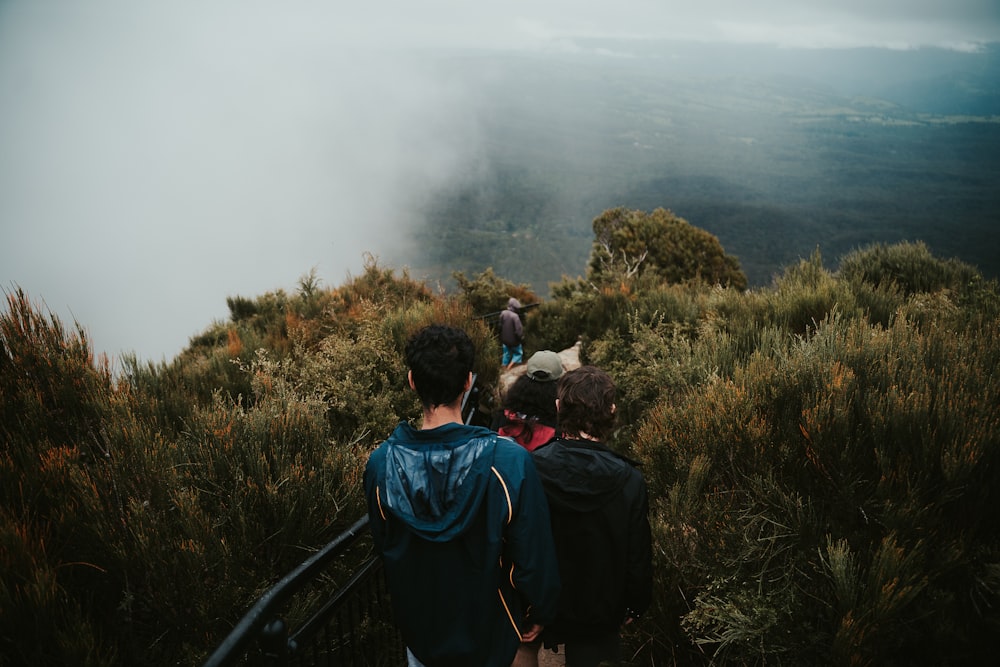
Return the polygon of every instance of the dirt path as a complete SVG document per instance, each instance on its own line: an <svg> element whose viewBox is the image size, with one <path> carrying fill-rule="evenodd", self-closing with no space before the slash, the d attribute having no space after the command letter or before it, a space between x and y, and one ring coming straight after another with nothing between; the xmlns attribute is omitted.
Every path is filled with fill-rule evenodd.
<svg viewBox="0 0 1000 667"><path fill-rule="evenodd" d="M557 654L552 652L552 651L544 648L539 651L539 667L565 667L565 655L561 652Z"/></svg>

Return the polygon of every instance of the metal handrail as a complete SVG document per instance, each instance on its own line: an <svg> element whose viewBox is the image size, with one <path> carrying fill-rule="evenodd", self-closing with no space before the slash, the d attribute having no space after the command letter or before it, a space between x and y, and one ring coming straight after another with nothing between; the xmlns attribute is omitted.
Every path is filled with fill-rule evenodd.
<svg viewBox="0 0 1000 667"><path fill-rule="evenodd" d="M309 583L334 559L366 533L369 519L366 515L315 554L301 564L262 595L205 662L202 667L225 667L231 665L249 652L255 639L266 644L269 639L274 643L274 633L280 633L284 626L279 614L284 604ZM334 600L340 600L358 580L360 572L369 572L378 564L374 555L323 608L328 611L334 607ZM310 621L311 625L304 626L295 633L296 638L301 638L307 626L313 632L322 619L318 612ZM286 647L281 647L277 649L281 651Z"/></svg>
<svg viewBox="0 0 1000 667"><path fill-rule="evenodd" d="M500 310L472 317L473 320L481 320L489 326L493 326L494 327L498 325L500 316L505 310ZM525 315L528 310L538 307L542 304L540 302L523 305L515 311L521 316Z"/></svg>

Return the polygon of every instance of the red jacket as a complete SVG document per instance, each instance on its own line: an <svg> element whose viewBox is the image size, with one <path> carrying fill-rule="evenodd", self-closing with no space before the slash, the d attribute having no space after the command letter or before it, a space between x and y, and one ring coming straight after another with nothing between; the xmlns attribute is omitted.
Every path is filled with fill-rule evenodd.
<svg viewBox="0 0 1000 667"><path fill-rule="evenodd" d="M499 434L513 439L530 452L543 445L553 438L556 432L554 426L532 417L509 410L505 410L503 415L505 422L498 429Z"/></svg>

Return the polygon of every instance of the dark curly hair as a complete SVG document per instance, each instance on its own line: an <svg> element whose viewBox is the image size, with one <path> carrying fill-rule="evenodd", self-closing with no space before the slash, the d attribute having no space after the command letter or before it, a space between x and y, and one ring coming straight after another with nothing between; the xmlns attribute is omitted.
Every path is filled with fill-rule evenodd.
<svg viewBox="0 0 1000 667"><path fill-rule="evenodd" d="M504 408L512 411L555 423L556 417L555 401L556 397L556 382L539 382L526 375L521 375L508 389L504 399Z"/></svg>
<svg viewBox="0 0 1000 667"><path fill-rule="evenodd" d="M467 333L460 329L443 325L430 325L416 332L408 339L405 350L406 361L411 371L414 385L424 408L450 404L460 397L475 361L475 348Z"/></svg>
<svg viewBox="0 0 1000 667"><path fill-rule="evenodd" d="M593 366L584 366L561 375L558 381L557 394L560 403L558 416L559 426L565 437L573 437L585 433L604 442L613 434L615 421L614 407L616 392L616 388L613 381L607 373Z"/></svg>
<svg viewBox="0 0 1000 667"><path fill-rule="evenodd" d="M556 402L556 385L555 381L539 382L526 375L521 375L508 389L503 402L503 406L505 410L524 416L523 420L515 424L508 424L506 434L521 442L528 442L533 439L536 426L540 423L553 427L557 425Z"/></svg>

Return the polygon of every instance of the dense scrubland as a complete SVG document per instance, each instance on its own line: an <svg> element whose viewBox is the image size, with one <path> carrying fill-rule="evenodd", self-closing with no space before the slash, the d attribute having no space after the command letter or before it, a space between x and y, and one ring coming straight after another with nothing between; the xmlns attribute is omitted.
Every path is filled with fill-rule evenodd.
<svg viewBox="0 0 1000 667"><path fill-rule="evenodd" d="M112 362L94 355L83 323L66 326L20 289L10 292L0 322L0 665L197 665L274 580L363 514L360 474L368 453L399 419L417 418L420 406L405 386L402 347L409 332L434 321L466 327L479 348L480 415L488 416L497 399L500 347L482 314L502 309L509 295L540 306L526 313L527 352L581 344L582 361L607 369L619 385L620 426L612 445L640 461L649 484L655 549L655 604L626 637L635 665L808 664L854 665L981 664L993 659L1000 621L1000 387L993 371L1000 366L1000 288L967 263L936 256L920 242L868 246L840 257L831 272L819 252L788 266L768 286L746 290L747 278L714 237L667 212L615 209L597 217L586 275L553 285L547 299L493 271L457 276L455 293L443 293L370 257L362 274L330 287L309 272L295 291L229 298L230 319L207 327L170 363Z"/></svg>

